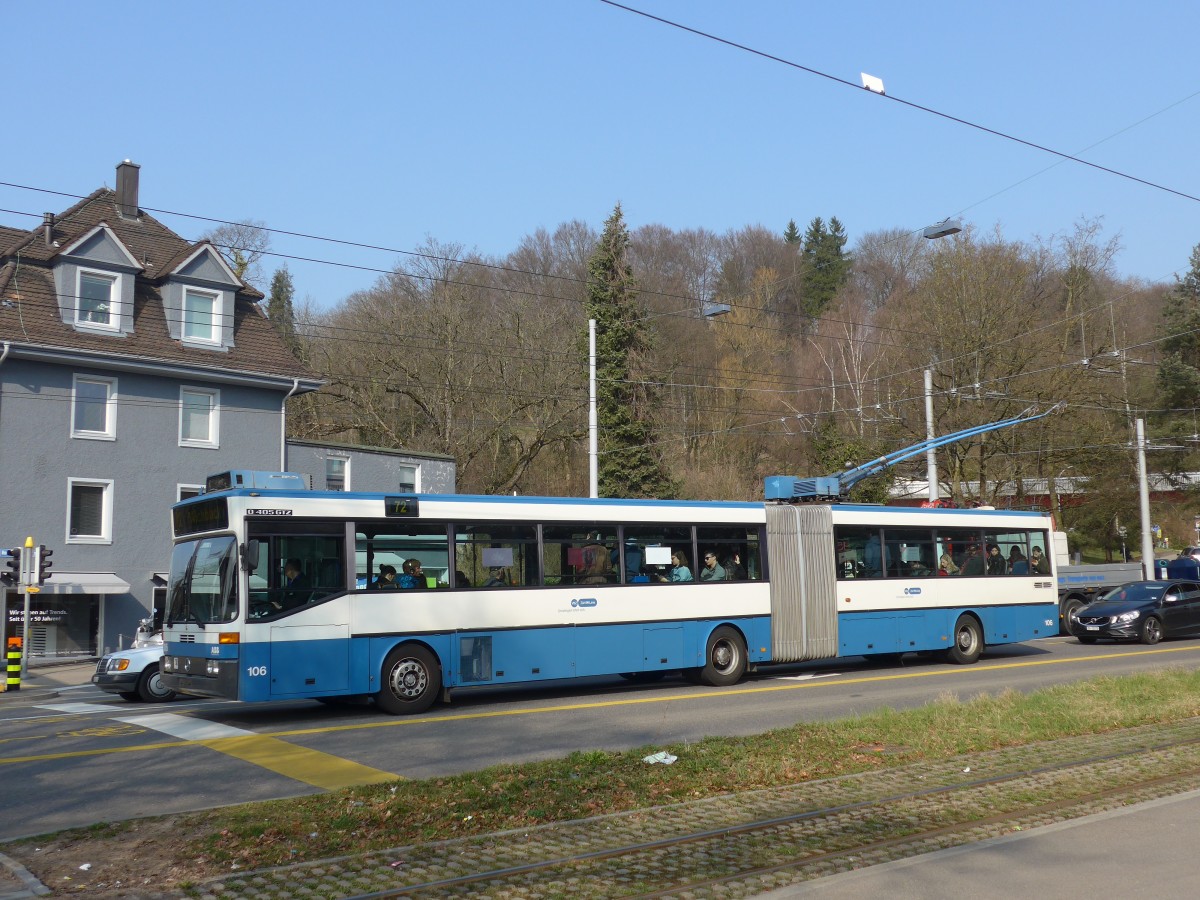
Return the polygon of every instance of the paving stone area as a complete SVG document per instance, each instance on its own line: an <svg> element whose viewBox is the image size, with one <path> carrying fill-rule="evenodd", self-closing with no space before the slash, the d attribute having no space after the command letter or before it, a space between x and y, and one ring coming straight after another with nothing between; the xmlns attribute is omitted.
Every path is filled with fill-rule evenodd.
<svg viewBox="0 0 1200 900"><path fill-rule="evenodd" d="M1001 750L875 772L545 826L226 876L189 889L187 896L228 900L242 898L345 897L412 890L414 896L543 898L570 897L580 900L652 894L698 898L747 897L800 881L1080 816L1200 786L1200 719ZM1136 785L1135 796L1096 796L1096 790ZM485 882L454 880L499 870L510 870ZM738 827L769 820L772 825L743 831ZM708 835L684 844L672 843L673 838ZM1146 782L1166 777L1174 779L1145 787ZM613 854L637 845L639 852Z"/></svg>

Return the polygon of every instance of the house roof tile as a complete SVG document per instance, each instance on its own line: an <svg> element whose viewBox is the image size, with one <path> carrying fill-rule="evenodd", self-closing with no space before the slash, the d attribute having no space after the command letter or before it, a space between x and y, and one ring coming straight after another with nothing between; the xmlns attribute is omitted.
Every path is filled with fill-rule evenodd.
<svg viewBox="0 0 1200 900"><path fill-rule="evenodd" d="M56 217L53 229L54 246L46 246L41 224L27 231L0 225L0 301L0 338L33 348L100 353L141 360L217 369L228 374L298 378L312 385L319 380L297 359L257 302L264 295L244 283L235 297L234 346L225 351L186 346L170 337L159 287L171 270L197 248L141 209L137 219L122 218L114 191L106 188L93 192ZM84 332L62 322L51 267L62 250L102 222L107 225L144 269L135 279L133 332L123 336Z"/></svg>

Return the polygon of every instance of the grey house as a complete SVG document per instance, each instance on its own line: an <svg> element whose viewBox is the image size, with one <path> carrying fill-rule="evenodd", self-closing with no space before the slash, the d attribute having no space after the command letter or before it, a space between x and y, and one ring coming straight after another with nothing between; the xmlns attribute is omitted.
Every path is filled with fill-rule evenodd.
<svg viewBox="0 0 1200 900"><path fill-rule="evenodd" d="M19 547L27 537L54 550L52 576L32 603L31 655L93 655L124 642L162 594L171 554L169 505L201 487L207 475L229 468L278 470L286 465L284 439L287 398L322 385L299 363L260 308L262 294L240 281L212 244L185 241L138 207L139 167L126 161L117 167L117 191L101 189L30 231L0 226L0 548ZM0 588L6 601L5 634L15 633L25 598L6 585Z"/></svg>
<svg viewBox="0 0 1200 900"><path fill-rule="evenodd" d="M289 438L286 442L288 471L310 475L314 489L322 490L406 493L454 493L456 485L456 462L451 456L347 444L325 443Z"/></svg>

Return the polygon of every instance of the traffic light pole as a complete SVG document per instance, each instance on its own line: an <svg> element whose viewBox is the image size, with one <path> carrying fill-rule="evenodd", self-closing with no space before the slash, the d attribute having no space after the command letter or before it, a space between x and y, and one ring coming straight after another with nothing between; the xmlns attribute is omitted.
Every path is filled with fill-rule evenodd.
<svg viewBox="0 0 1200 900"><path fill-rule="evenodd" d="M37 585L37 566L35 548L32 536L28 536L22 549L20 589L24 596L24 610L21 655L20 677L22 681L28 680L28 663L30 648L30 593L38 593L40 589Z"/></svg>

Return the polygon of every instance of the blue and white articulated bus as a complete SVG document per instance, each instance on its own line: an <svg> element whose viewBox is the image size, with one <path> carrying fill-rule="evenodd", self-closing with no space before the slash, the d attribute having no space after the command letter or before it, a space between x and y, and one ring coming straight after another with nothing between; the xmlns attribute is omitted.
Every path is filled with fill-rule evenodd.
<svg viewBox="0 0 1200 900"><path fill-rule="evenodd" d="M1027 562L1035 548L1050 561L1050 518L1035 513L823 504L659 501L498 496L394 495L309 490L304 475L235 471L211 477L205 493L173 507L174 543L166 612L163 681L182 694L252 701L370 697L389 713L419 713L457 688L612 674L647 680L678 671L697 684L730 685L760 665L850 656L892 656L911 651L938 651L957 664L975 662L984 647L1057 634L1057 585L1051 566L1033 572Z"/></svg>

